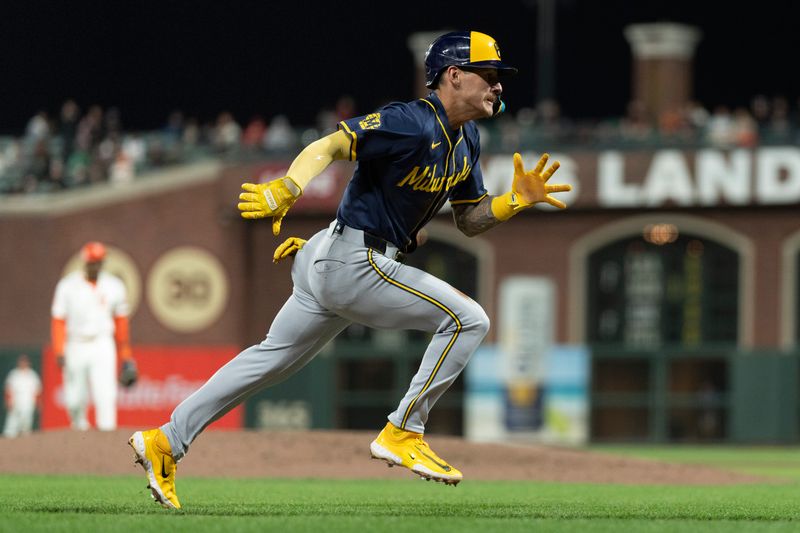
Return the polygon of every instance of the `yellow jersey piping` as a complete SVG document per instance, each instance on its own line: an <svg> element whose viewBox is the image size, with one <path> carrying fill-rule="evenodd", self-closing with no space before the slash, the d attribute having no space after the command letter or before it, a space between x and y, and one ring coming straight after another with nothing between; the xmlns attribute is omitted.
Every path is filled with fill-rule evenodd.
<svg viewBox="0 0 800 533"><path fill-rule="evenodd" d="M344 121L339 122L339 123L347 133L351 136L350 157L351 162L356 160L356 152L357 136L347 125Z"/></svg>
<svg viewBox="0 0 800 533"><path fill-rule="evenodd" d="M446 161L446 165L444 173L444 176L447 176L448 172L448 167L450 158L453 151L453 146L452 142L449 137L447 130L444 126L433 103L428 100L422 97L421 100L428 104L433 110L436 118L448 143L449 148L447 156L445 160Z"/></svg>
<svg viewBox="0 0 800 533"><path fill-rule="evenodd" d="M450 203L451 205L468 204L474 204L479 202L489 195L485 192L482 196L476 199L464 200L459 200L451 201Z"/></svg>

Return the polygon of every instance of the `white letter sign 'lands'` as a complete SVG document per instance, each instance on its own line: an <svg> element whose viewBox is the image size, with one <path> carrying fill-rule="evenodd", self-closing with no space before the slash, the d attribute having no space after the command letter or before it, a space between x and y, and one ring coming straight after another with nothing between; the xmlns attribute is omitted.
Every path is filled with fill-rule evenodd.
<svg viewBox="0 0 800 533"><path fill-rule="evenodd" d="M762 204L789 204L800 201L800 151L792 147L777 147L773 148L764 148L759 151L757 162L757 182L756 191L758 202Z"/></svg>

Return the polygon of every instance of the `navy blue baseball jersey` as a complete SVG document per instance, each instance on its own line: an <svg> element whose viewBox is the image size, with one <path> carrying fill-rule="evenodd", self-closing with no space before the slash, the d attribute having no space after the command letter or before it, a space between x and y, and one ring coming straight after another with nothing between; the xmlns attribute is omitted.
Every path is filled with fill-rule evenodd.
<svg viewBox="0 0 800 533"><path fill-rule="evenodd" d="M409 252L416 248L416 233L434 217L448 199L453 204L476 203L486 196L479 160L480 150L477 126L471 121L454 131L450 126L444 109L436 93L431 93L425 98L407 103L391 103L371 114L339 122L339 128L351 136L350 159L357 161L355 172L345 191L337 213L337 219L348 226L366 231L393 243L402 251Z"/></svg>

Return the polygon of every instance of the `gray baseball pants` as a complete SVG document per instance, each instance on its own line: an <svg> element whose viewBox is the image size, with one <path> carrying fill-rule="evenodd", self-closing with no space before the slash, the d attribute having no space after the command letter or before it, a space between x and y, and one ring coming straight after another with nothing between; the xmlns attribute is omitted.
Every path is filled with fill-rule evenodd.
<svg viewBox="0 0 800 533"><path fill-rule="evenodd" d="M395 426L422 434L430 409L461 372L489 330L489 319L479 304L445 282L425 272L393 260L398 250L390 244L383 254L365 245L363 232L344 226L340 234L335 223L314 235L296 255L292 269L293 293L276 316L265 339L259 344L247 348L221 368L200 388L175 408L170 421L160 428L167 434L175 460L183 457L194 440L206 427L259 390L283 381L309 363L322 348L348 325L355 322L374 328L422 330L433 334L420 366L399 406L387 417Z"/></svg>

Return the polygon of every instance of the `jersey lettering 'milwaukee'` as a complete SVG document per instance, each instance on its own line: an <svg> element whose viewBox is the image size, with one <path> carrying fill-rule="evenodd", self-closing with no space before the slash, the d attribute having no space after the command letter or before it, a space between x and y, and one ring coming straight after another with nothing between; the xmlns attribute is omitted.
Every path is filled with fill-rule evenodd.
<svg viewBox="0 0 800 533"><path fill-rule="evenodd" d="M470 121L456 131L450 128L444 108L434 92L425 98L407 103L392 103L371 114L339 122L339 127L351 136L350 159L359 162L347 187L337 213L338 220L351 227L369 232L390 241L404 251L412 251L416 244L416 234L439 210L449 198L451 204L478 203L486 194L479 163L480 147L477 126Z"/></svg>

